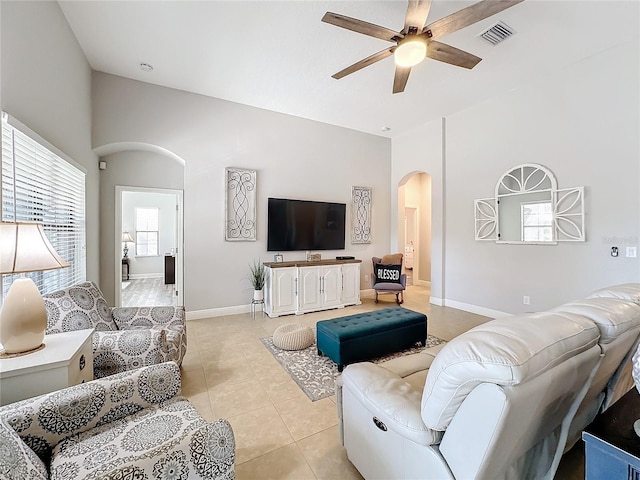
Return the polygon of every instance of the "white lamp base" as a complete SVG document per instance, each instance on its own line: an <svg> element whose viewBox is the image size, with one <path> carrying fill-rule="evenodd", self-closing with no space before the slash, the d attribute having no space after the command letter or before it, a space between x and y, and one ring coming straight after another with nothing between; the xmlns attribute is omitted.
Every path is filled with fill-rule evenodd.
<svg viewBox="0 0 640 480"><path fill-rule="evenodd" d="M44 302L34 282L29 277L15 279L11 286L0 310L0 341L6 354L15 354L37 349L42 345L47 325L47 315Z"/></svg>

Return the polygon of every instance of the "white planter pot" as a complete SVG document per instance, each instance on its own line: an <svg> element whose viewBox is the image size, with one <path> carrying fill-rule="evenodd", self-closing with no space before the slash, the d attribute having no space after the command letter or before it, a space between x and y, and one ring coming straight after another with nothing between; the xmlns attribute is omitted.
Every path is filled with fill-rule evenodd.
<svg viewBox="0 0 640 480"><path fill-rule="evenodd" d="M264 297L264 295L263 290L254 290L253 299L255 301L263 301Z"/></svg>

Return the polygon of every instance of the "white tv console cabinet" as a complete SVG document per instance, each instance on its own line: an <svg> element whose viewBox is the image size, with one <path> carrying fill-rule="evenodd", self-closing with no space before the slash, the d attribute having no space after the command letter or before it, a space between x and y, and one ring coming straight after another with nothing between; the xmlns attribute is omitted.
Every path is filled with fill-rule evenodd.
<svg viewBox="0 0 640 480"><path fill-rule="evenodd" d="M360 304L360 266L361 260L321 260L312 262L302 261L277 263L273 262L265 263L266 269L265 292L265 312L272 318L284 315L305 313Z"/></svg>

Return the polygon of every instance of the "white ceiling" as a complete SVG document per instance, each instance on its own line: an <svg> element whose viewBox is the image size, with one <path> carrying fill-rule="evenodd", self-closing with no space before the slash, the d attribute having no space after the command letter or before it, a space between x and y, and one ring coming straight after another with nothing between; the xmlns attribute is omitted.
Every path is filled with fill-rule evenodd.
<svg viewBox="0 0 640 480"><path fill-rule="evenodd" d="M472 71L428 59L413 69L404 93L392 95L394 67L392 56L338 81L330 77L339 70L392 44L320 22L325 11L331 11L397 30L403 27L407 3L401 0L379 1L348 0L340 1L249 1L241 0L213 1L59 1L60 5L92 68L99 71L385 136L394 136L415 126L453 113L527 81L639 36L638 1L584 0L527 0L492 17L439 40L484 58ZM518 32L495 48L476 36L500 19ZM451 0L434 0L427 24L475 2ZM152 72L142 71L139 66L143 61L155 67ZM392 128L387 132L381 132L383 125Z"/></svg>

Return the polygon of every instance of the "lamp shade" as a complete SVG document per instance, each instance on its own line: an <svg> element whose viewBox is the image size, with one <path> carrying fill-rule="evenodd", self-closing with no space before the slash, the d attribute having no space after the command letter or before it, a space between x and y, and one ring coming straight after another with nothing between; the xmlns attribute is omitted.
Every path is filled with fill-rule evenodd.
<svg viewBox="0 0 640 480"><path fill-rule="evenodd" d="M128 231L124 231L122 234L122 242L134 242L134 240L131 235Z"/></svg>
<svg viewBox="0 0 640 480"><path fill-rule="evenodd" d="M45 235L42 224L26 222L0 222L0 274L30 272L57 269L66 267L70 265L58 255Z"/></svg>
<svg viewBox="0 0 640 480"><path fill-rule="evenodd" d="M6 355L23 354L41 348L47 323L47 315L45 305L38 289L31 278L18 278L13 281L0 309L0 339ZM0 274L12 274L57 269L70 266L56 252L48 240L41 224L22 222L0 222Z"/></svg>

